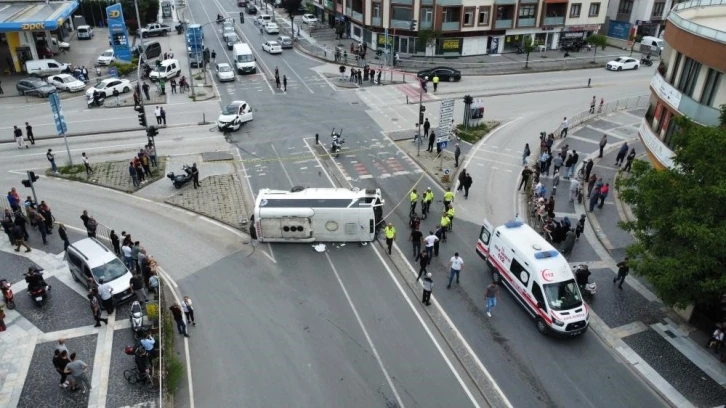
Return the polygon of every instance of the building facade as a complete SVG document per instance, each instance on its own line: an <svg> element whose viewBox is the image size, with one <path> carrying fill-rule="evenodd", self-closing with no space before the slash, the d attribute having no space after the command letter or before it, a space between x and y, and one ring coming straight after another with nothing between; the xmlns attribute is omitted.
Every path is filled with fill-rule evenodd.
<svg viewBox="0 0 726 408"><path fill-rule="evenodd" d="M313 0L316 14L321 21L330 25L344 24L349 37L357 41L364 42L373 49L383 48L387 39L393 51L405 55L464 56L515 52L528 37L549 49L557 49L562 40L583 39L599 30L605 19L607 1L598 0L370 0ZM441 35L436 41L423 41L419 36L420 30L433 30ZM415 21L415 29L411 30L411 21Z"/></svg>
<svg viewBox="0 0 726 408"><path fill-rule="evenodd" d="M665 44L661 62L650 84L651 96L651 103L639 130L639 134L655 166L661 168L672 166L672 156L671 143L673 135L679 130L672 117L687 116L696 123L707 126L720 126L720 106L726 103L726 82L724 75L726 68L726 0L711 0L707 5L697 0L677 4L668 17L664 36Z"/></svg>
<svg viewBox="0 0 726 408"><path fill-rule="evenodd" d="M666 18L673 5L679 1L671 0L611 0L608 5L604 31L610 37L628 41L630 34L634 37L639 36L648 36L659 37L665 28Z"/></svg>

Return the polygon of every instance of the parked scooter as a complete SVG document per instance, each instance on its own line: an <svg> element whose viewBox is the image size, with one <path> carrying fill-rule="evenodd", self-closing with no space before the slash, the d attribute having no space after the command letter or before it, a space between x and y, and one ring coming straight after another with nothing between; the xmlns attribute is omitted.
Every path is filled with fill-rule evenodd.
<svg viewBox="0 0 726 408"><path fill-rule="evenodd" d="M105 98L99 94L94 98L94 95L88 95L86 96L87 100L87 105L88 109L91 109L95 107L99 107L103 106Z"/></svg>
<svg viewBox="0 0 726 408"><path fill-rule="evenodd" d="M174 187L178 189L188 182L192 180L192 171L191 167L187 165L183 165L182 170L183 168L184 174L175 175L175 173L173 172L168 173L167 176L173 183Z"/></svg>
<svg viewBox="0 0 726 408"><path fill-rule="evenodd" d="M47 301L47 292L51 290L51 286L46 283L42 276L43 268L30 267L28 273L24 274L25 279L28 284L28 291L29 295L35 302L37 306L41 306Z"/></svg>
<svg viewBox="0 0 726 408"><path fill-rule="evenodd" d="M589 277L591 273L588 266L584 264L580 264L576 269L575 275L577 283L584 297L586 295L593 296L596 292L596 282L590 282Z"/></svg>
<svg viewBox="0 0 726 408"><path fill-rule="evenodd" d="M643 59L642 57L640 63L645 66L651 66L653 65L653 61L648 57L644 57Z"/></svg>
<svg viewBox="0 0 726 408"><path fill-rule="evenodd" d="M331 133L331 137L333 138L330 151L331 155L335 155L336 159L338 157L342 148L342 144L346 141L342 138L342 134L343 128L337 134L334 127Z"/></svg>
<svg viewBox="0 0 726 408"><path fill-rule="evenodd" d="M145 330L143 324L143 314L141 305L138 301L134 301L131 306L130 319L130 326L134 334L135 339L139 339L143 337Z"/></svg>
<svg viewBox="0 0 726 408"><path fill-rule="evenodd" d="M7 279L0 279L0 289L3 295L3 299L6 307L11 310L15 308L14 295L10 284Z"/></svg>

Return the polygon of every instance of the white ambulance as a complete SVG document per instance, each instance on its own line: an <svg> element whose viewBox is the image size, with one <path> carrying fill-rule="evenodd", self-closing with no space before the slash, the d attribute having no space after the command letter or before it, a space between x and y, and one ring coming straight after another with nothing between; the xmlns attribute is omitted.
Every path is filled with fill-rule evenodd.
<svg viewBox="0 0 726 408"><path fill-rule="evenodd" d="M476 248L477 253L487 262L494 280L507 287L514 297L532 316L536 321L537 329L543 334L553 334L565 336L576 336L586 332L589 322L589 310L581 295L573 273L566 259L540 235L529 226L517 220L495 228L486 221L482 227Z"/></svg>

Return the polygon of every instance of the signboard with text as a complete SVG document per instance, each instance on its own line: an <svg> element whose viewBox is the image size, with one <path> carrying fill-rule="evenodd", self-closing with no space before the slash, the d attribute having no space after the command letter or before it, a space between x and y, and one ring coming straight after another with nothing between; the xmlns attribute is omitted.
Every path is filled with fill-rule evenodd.
<svg viewBox="0 0 726 408"><path fill-rule="evenodd" d="M439 116L439 124L438 129L439 141L448 141L452 130L453 120L455 101L454 99L450 99L441 101Z"/></svg>
<svg viewBox="0 0 726 408"><path fill-rule="evenodd" d="M57 91L49 95L49 101L52 113L53 113L56 130L59 135L64 135L67 131L67 127L61 105L61 101Z"/></svg>
<svg viewBox="0 0 726 408"><path fill-rule="evenodd" d="M449 53L453 53L460 54L462 50L462 46L463 40L462 38L443 38L438 40L438 50L439 54Z"/></svg>
<svg viewBox="0 0 726 408"><path fill-rule="evenodd" d="M127 29L123 16L121 5L117 3L106 8L110 38L116 59L130 62L132 58Z"/></svg>

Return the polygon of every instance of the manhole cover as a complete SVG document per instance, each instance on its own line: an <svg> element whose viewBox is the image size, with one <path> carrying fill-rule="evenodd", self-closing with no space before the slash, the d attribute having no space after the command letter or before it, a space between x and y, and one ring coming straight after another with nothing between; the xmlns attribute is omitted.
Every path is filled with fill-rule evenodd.
<svg viewBox="0 0 726 408"><path fill-rule="evenodd" d="M355 105L359 104L359 102L351 102L351 105Z"/></svg>
<svg viewBox="0 0 726 408"><path fill-rule="evenodd" d="M391 121L395 121L393 122L400 120L397 118L391 118Z"/></svg>

